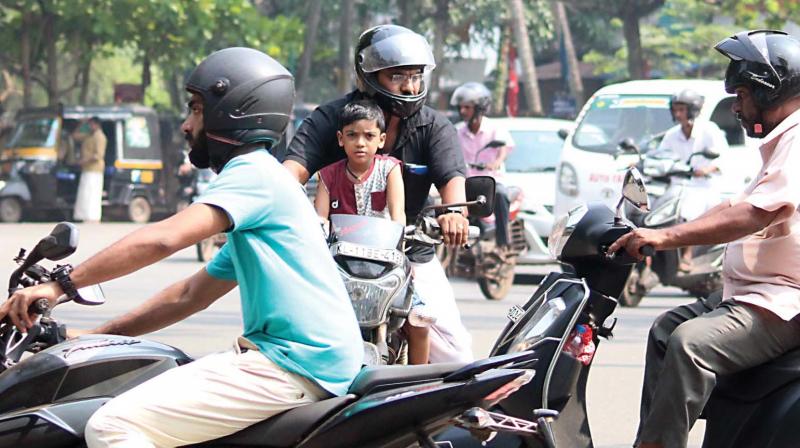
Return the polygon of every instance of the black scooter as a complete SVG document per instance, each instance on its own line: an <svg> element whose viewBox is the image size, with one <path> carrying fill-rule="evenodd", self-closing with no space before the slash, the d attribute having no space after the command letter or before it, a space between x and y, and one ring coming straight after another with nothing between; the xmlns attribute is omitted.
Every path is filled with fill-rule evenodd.
<svg viewBox="0 0 800 448"><path fill-rule="evenodd" d="M547 437L547 428L558 413L542 409L532 416L536 420L518 419L483 410L513 393L532 379L537 355L530 350L469 363L363 368L346 394L293 409L227 437L197 445L205 447L255 446L280 448L289 447L405 447L415 444L428 448L436 446L430 436L453 424L476 431L486 430L516 433L521 431L534 437ZM134 337L92 335L66 340L66 328L52 317L47 300L41 299L30 310L38 315L35 325L24 335L6 320L0 326L0 447L82 447L85 424L92 414L111 398L169 369L191 362L192 358L176 348ZM18 288L49 281L55 271L38 264L43 259L60 260L74 252L77 246L77 227L68 223L60 223L28 253L22 249L15 260L20 266L10 277L9 294ZM80 290L76 302L85 305L99 305L105 301L100 290ZM22 360L26 351L34 354Z"/></svg>
<svg viewBox="0 0 800 448"><path fill-rule="evenodd" d="M591 448L593 444L586 408L586 386L593 358L602 338L610 338L617 320L612 317L631 266L637 261L622 252L607 258L605 251L617 238L635 229L634 225L621 217L620 206L616 214L603 204L592 204L577 207L556 223L549 241L553 254L563 265L565 273L549 273L525 305L512 307L508 312L509 322L497 340L490 355L500 356L533 349L538 353L537 376L518 392L501 402L493 410L512 417L529 418L535 408L548 408L559 412L559 417L549 427L553 439L548 441L523 435L500 434L483 445L477 443L462 429L452 428L437 438L439 446L460 448L485 446L506 448L537 447ZM796 428L800 418L800 348L769 363L731 376L721 377L702 417L707 420L703 448L737 448L746 447L781 448L798 446ZM643 181L638 173L632 170L626 175L623 196L640 208L648 203ZM652 255L652 248L644 247L643 255Z"/></svg>

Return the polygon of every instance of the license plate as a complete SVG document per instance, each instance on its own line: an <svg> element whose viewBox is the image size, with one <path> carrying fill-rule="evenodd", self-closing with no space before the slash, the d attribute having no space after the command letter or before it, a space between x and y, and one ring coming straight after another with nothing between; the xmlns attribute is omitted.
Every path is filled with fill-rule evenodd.
<svg viewBox="0 0 800 448"><path fill-rule="evenodd" d="M515 323L525 314L525 310L521 307L517 305L513 305L509 310L507 314L507 316L511 321Z"/></svg>
<svg viewBox="0 0 800 448"><path fill-rule="evenodd" d="M331 247L332 255L341 255L375 261L392 263L398 265L402 263L404 255L399 250L391 249L380 249L344 242L340 242Z"/></svg>

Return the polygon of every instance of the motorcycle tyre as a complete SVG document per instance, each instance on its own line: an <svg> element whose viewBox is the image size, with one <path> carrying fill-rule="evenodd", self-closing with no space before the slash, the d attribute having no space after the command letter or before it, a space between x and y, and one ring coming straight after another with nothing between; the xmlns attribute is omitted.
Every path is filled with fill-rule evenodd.
<svg viewBox="0 0 800 448"><path fill-rule="evenodd" d="M219 249L217 245L214 237L212 236L201 241L196 244L196 249L197 257L198 261L203 262L208 262L215 256Z"/></svg>
<svg viewBox="0 0 800 448"><path fill-rule="evenodd" d="M648 291L639 291L635 292L631 291L636 283L639 279L639 271L637 267L634 267L629 275L621 294L619 298L619 302L623 307L630 308L637 307Z"/></svg>
<svg viewBox="0 0 800 448"><path fill-rule="evenodd" d="M478 283L481 291L485 298L489 300L496 301L502 300L507 295L514 283L516 261L516 257L514 257L505 268L505 273L499 282L495 282L483 276L478 278Z"/></svg>

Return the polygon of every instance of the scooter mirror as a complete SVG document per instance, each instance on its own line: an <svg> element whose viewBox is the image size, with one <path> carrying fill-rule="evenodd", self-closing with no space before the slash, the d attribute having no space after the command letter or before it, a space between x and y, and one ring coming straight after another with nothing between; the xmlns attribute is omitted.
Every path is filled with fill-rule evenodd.
<svg viewBox="0 0 800 448"><path fill-rule="evenodd" d="M623 181L622 194L623 198L644 212L650 210L649 198L646 189L644 180L640 172L634 166L627 171Z"/></svg>
<svg viewBox="0 0 800 448"><path fill-rule="evenodd" d="M467 201L470 202L476 201L468 206L470 216L485 217L492 215L494 208L494 204L496 183L494 178L490 176L471 176L466 179L465 188Z"/></svg>
<svg viewBox="0 0 800 448"><path fill-rule="evenodd" d="M49 260L55 261L60 260L74 253L77 248L79 232L77 228L73 223L63 222L56 225L49 235L39 241L32 251L32 254L36 254Z"/></svg>
<svg viewBox="0 0 800 448"><path fill-rule="evenodd" d="M705 150L699 153L699 155L707 159L712 160L717 158L720 156L719 152L706 148Z"/></svg>
<svg viewBox="0 0 800 448"><path fill-rule="evenodd" d="M567 136L568 136L569 132L566 128L562 128L557 131L557 135L563 140L566 140Z"/></svg>
<svg viewBox="0 0 800 448"><path fill-rule="evenodd" d="M104 294L100 285L92 285L92 286L81 288L77 290L78 296L74 300L77 304L93 306L98 305L105 303L105 298Z"/></svg>
<svg viewBox="0 0 800 448"><path fill-rule="evenodd" d="M501 140L493 140L488 143L487 143L485 147L488 148L498 148L506 146L506 142Z"/></svg>
<svg viewBox="0 0 800 448"><path fill-rule="evenodd" d="M618 143L619 148L625 152L634 153L640 153L639 149L632 138L629 137L622 140Z"/></svg>

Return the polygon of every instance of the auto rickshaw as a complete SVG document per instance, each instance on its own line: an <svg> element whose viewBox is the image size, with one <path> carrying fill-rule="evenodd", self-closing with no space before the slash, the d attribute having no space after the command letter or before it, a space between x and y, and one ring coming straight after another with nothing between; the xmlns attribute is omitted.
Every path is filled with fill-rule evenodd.
<svg viewBox="0 0 800 448"><path fill-rule="evenodd" d="M107 140L105 163L103 200L104 216L123 216L136 223L148 222L153 214L174 213L181 199L179 180L175 174L181 159L181 142L175 120L160 120L154 109L140 105L84 107L80 106L22 110L17 116L16 125L6 146L0 153L0 222L18 222L25 216L58 214L60 219L70 219L76 198L80 172L78 164L80 145L72 136L92 117L98 117Z"/></svg>

